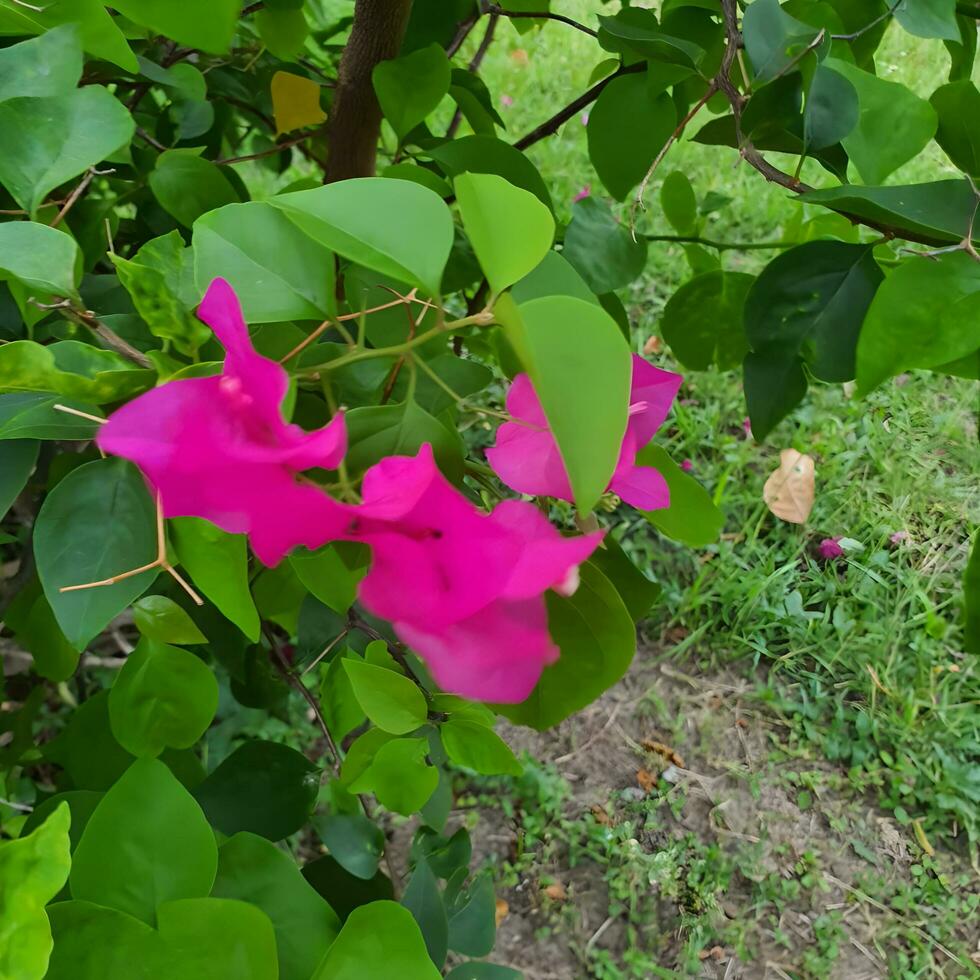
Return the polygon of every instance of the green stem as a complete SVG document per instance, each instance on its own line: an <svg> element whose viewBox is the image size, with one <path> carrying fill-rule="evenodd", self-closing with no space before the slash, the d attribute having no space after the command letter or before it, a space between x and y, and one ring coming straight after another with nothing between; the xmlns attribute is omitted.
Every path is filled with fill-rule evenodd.
<svg viewBox="0 0 980 980"><path fill-rule="evenodd" d="M745 242L722 242L697 236L671 235L648 235L642 236L648 241L656 241L686 243L698 244L721 251L730 250L757 250L790 248L800 243L793 241Z"/></svg>
<svg viewBox="0 0 980 980"><path fill-rule="evenodd" d="M410 361L411 365L416 365L462 409L476 414L485 415L498 418L504 421L511 421L511 415L494 410L478 408L469 404L466 398L458 393L446 382L422 359L413 357Z"/></svg>

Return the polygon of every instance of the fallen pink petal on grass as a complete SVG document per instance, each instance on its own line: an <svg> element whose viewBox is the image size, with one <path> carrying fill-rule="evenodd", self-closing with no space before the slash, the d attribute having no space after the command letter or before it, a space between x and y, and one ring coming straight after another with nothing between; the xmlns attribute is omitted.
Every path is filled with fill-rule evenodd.
<svg viewBox="0 0 980 980"><path fill-rule="evenodd" d="M817 546L817 553L820 558L824 560L832 560L843 556L845 552L839 543L841 540L842 536L822 539Z"/></svg>

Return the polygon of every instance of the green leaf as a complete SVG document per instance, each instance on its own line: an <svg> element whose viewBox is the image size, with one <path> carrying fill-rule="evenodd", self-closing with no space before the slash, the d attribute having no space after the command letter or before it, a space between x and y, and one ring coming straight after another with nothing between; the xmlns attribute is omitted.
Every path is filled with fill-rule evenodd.
<svg viewBox="0 0 980 980"><path fill-rule="evenodd" d="M203 735L213 719L218 706L218 685L213 673L198 656L179 648L144 637L127 659L109 692L109 709L112 731L120 745L137 757L156 757L166 748L190 748Z"/></svg>
<svg viewBox="0 0 980 980"><path fill-rule="evenodd" d="M384 834L377 824L360 813L352 814L331 814L318 823L318 834L335 859L346 871L360 879L369 880L374 877L385 848Z"/></svg>
<svg viewBox="0 0 980 980"><path fill-rule="evenodd" d="M598 300L581 276L561 252L549 251L535 269L514 285L510 295L519 305L544 296L564 295L573 296L599 306Z"/></svg>
<svg viewBox="0 0 980 980"><path fill-rule="evenodd" d="M75 269L79 259L78 247L74 240L64 233L35 222L14 221L0 224L0 280L13 278L29 290L35 290L41 293L77 298Z"/></svg>
<svg viewBox="0 0 980 980"><path fill-rule="evenodd" d="M0 843L0 976L14 980L40 980L45 976L53 944L50 926L43 906L60 891L67 878L71 862L69 838L70 812L67 804L62 804L35 830L25 837Z"/></svg>
<svg viewBox="0 0 980 980"><path fill-rule="evenodd" d="M276 57L286 61L292 61L302 54L310 33L309 26L302 9L280 9L265 7L255 13L255 25L266 48Z"/></svg>
<svg viewBox="0 0 980 980"><path fill-rule="evenodd" d="M652 162L669 138L677 121L673 100L665 93L653 98L649 96L645 76L635 73L615 78L604 88L590 113L587 129L589 157L602 183L614 198L623 201L645 175Z"/></svg>
<svg viewBox="0 0 980 980"><path fill-rule="evenodd" d="M748 6L743 17L742 30L746 50L759 82L771 81L786 72L800 55L816 38L818 30L798 20L783 10L777 0L754 0Z"/></svg>
<svg viewBox="0 0 980 980"><path fill-rule="evenodd" d="M482 268L494 292L499 293L526 275L536 267L550 248L554 237L554 220L549 209L528 191L512 185L498 175L465 173L456 177L454 184L463 225Z"/></svg>
<svg viewBox="0 0 980 980"><path fill-rule="evenodd" d="M571 221L566 229L562 255L582 277L592 292L600 295L625 287L641 274L646 264L647 244L644 237L634 241L628 230L617 221L606 203L590 196L573 204Z"/></svg>
<svg viewBox="0 0 980 980"><path fill-rule="evenodd" d="M660 28L653 11L628 7L615 16L598 16L600 26L599 43L607 50L622 54L637 55L657 63L677 64L694 69L705 55L704 49L695 43L672 35Z"/></svg>
<svg viewBox="0 0 980 980"><path fill-rule="evenodd" d="M237 625L250 640L257 641L260 635L260 621L249 587L247 541L246 536L228 534L207 521L199 518L186 517L172 520L170 524L178 559L195 584L215 605L225 617Z"/></svg>
<svg viewBox="0 0 980 980"><path fill-rule="evenodd" d="M381 804L388 809L407 816L421 808L432 795L438 782L438 770L425 761L428 750L428 739L420 738L398 738L387 741L376 750L368 766L349 786L351 793L373 792Z"/></svg>
<svg viewBox="0 0 980 980"><path fill-rule="evenodd" d="M329 730L335 739L341 740L366 720L366 716L354 697L353 690L343 663L348 656L354 656L349 651L345 651L332 659L323 674L320 692L320 703Z"/></svg>
<svg viewBox="0 0 980 980"><path fill-rule="evenodd" d="M976 200L969 184L966 180L943 180L929 183L880 187L863 187L854 185L809 191L796 198L804 203L817 204L848 215L869 219L895 227L898 235L922 236L939 245L958 243L966 236L969 222Z"/></svg>
<svg viewBox="0 0 980 980"><path fill-rule="evenodd" d="M281 840L298 830L307 820L316 802L320 771L299 752L283 744L253 739L243 743L214 770L193 792L212 826L229 835L245 830L274 841Z"/></svg>
<svg viewBox="0 0 980 980"><path fill-rule="evenodd" d="M612 584L623 601L633 621L637 622L646 617L652 605L662 595L662 589L659 583L651 580L636 567L615 538L607 534L602 545L591 557L592 562Z"/></svg>
<svg viewBox="0 0 980 980"><path fill-rule="evenodd" d="M515 147L493 136L478 134L448 141L426 150L427 155L436 162L447 176L454 178L465 172L480 174L496 174L511 184L529 191L541 200L549 209L553 210L550 194L542 177L531 161Z"/></svg>
<svg viewBox="0 0 980 980"><path fill-rule="evenodd" d="M862 322L883 276L875 261L872 246L817 240L788 250L773 260L753 283L745 299L744 320L747 338L753 352L746 361L745 383L747 404L755 438L761 441L801 397L806 386L798 384L803 375L793 365L804 361L814 376L825 381L842 382L855 377L855 353Z"/></svg>
<svg viewBox="0 0 980 980"><path fill-rule="evenodd" d="M6 514L25 486L36 464L39 450L39 443L33 440L9 440L0 443L0 519Z"/></svg>
<svg viewBox="0 0 980 980"><path fill-rule="evenodd" d="M103 793L85 790L72 790L51 796L36 806L25 822L19 837L23 839L38 829L64 802L70 811L70 823L69 834L70 848L73 852L81 837L83 830L102 797ZM62 888L57 895L67 897L68 892ZM67 871L63 883L67 883Z"/></svg>
<svg viewBox="0 0 980 980"><path fill-rule="evenodd" d="M340 922L331 908L304 878L291 856L263 838L245 832L234 835L219 847L217 875L211 895L217 898L235 899L256 906L268 916L274 927L279 966L279 980L307 980L339 932Z"/></svg>
<svg viewBox="0 0 980 980"><path fill-rule="evenodd" d="M389 980L396 977L400 980L439 980L440 974L429 958L422 936L410 912L395 902L377 901L357 908L351 913L311 980Z"/></svg>
<svg viewBox="0 0 980 980"><path fill-rule="evenodd" d="M517 306L506 295L497 303L496 314L531 378L557 442L580 512L587 513L606 489L618 459L626 424L631 368L629 349L616 323L604 310L588 302L567 296L546 296ZM569 334L569 324L575 324L574 341Z"/></svg>
<svg viewBox="0 0 980 980"><path fill-rule="evenodd" d="M278 195L268 202L281 209L308 237L351 260L402 282L420 286L435 294L439 292L440 280L453 243L453 225L449 210L438 194L419 184L407 181L378 178L358 178L334 183L319 188ZM403 235L404 226L413 228L412 236ZM398 223L392 223L391 215L399 215Z"/></svg>
<svg viewBox="0 0 980 980"><path fill-rule="evenodd" d="M964 649L968 652L976 654L980 652L980 529L975 534L972 549L964 575Z"/></svg>
<svg viewBox="0 0 980 980"><path fill-rule="evenodd" d="M0 103L0 131L18 132L18 139L8 143L0 157L0 180L20 206L34 215L50 191L102 161L131 140L134 132L134 123L128 111L102 86L90 85L56 97L13 99Z"/></svg>
<svg viewBox="0 0 980 980"><path fill-rule="evenodd" d="M458 433L424 410L412 399L399 404L357 407L347 412L345 416L350 447L345 462L352 473L361 473L383 458L394 455L414 455L423 444L431 443L438 466L452 479L459 480L462 475L462 447Z"/></svg>
<svg viewBox="0 0 980 980"><path fill-rule="evenodd" d="M417 862L401 901L402 905L411 913L421 931L428 955L435 965L441 969L445 961L448 949L448 921L446 909L435 876L426 859L422 857Z"/></svg>
<svg viewBox="0 0 980 980"><path fill-rule="evenodd" d="M153 335L173 342L179 352L192 356L212 335L210 329L194 316L189 307L196 305L196 294L188 304L182 297L189 255L179 231L173 230L166 235L152 239L142 246L132 259L124 259L113 253L111 257L122 285L130 295L137 312L147 325Z"/></svg>
<svg viewBox="0 0 980 980"><path fill-rule="evenodd" d="M73 898L85 900L126 912L152 925L156 920L157 906L171 899L205 897L211 890L217 865L217 850L214 837L198 805L163 763L154 759L137 759L103 798L90 819L75 852L69 881Z"/></svg>
<svg viewBox="0 0 980 980"><path fill-rule="evenodd" d="M0 34L50 36L59 25L70 24L78 32L83 49L91 55L111 62L128 72L136 72L138 68L137 60L128 45L125 36L99 0L72 0L72 4L33 5L29 7L11 5L0 8ZM62 54L67 56L66 69L69 65L74 72L77 64L76 82L81 73L81 61L62 47L62 41L58 45L34 50L38 59L48 65L57 64ZM25 77L30 78L29 70L24 63L15 66L25 71Z"/></svg>
<svg viewBox="0 0 980 980"><path fill-rule="evenodd" d="M424 696L416 684L402 674L367 663L351 659L344 659L343 664L353 689L354 695L370 720L384 731L397 735L408 734L426 722L427 710Z"/></svg>
<svg viewBox="0 0 980 980"><path fill-rule="evenodd" d="M643 516L664 534L692 547L703 547L716 541L723 527L724 517L703 487L676 464L661 447L650 444L637 455L637 464L655 467L664 477L670 492L670 505L666 509L644 512Z"/></svg>
<svg viewBox="0 0 980 980"><path fill-rule="evenodd" d="M505 124L493 103L492 96L483 81L475 74L461 68L452 68L449 94L456 102L462 114L476 134L495 136L495 125L505 128Z"/></svg>
<svg viewBox="0 0 980 980"><path fill-rule="evenodd" d="M29 391L0 395L0 440L18 439L67 440L87 440L92 438L98 430L98 423L55 409L54 405L61 404L99 417L99 411L96 407L58 395Z"/></svg>
<svg viewBox="0 0 980 980"><path fill-rule="evenodd" d="M224 277L230 282L238 295L246 321L253 323L276 323L287 320L320 319L336 311L334 261L332 252L319 242L310 238L279 209L266 202L252 202L241 204L231 204L203 215L193 225L195 275L198 290L202 293L213 278Z"/></svg>
<svg viewBox="0 0 980 980"><path fill-rule="evenodd" d="M449 90L451 77L451 66L442 45L434 43L396 58L379 62L372 70L373 86L384 115L394 130L400 142L434 110Z"/></svg>
<svg viewBox="0 0 980 980"><path fill-rule="evenodd" d="M288 559L298 578L315 597L341 615L346 614L356 599L358 583L367 570L368 558L362 549L342 543L328 545L312 553L303 548L293 552Z"/></svg>
<svg viewBox="0 0 980 980"><path fill-rule="evenodd" d="M804 115L804 147L806 152L823 149L838 143L854 129L859 119L858 94L853 84L844 75L820 63L814 72L807 94Z"/></svg>
<svg viewBox="0 0 980 980"><path fill-rule="evenodd" d="M188 47L195 48L214 54L224 54L229 50L242 6L240 0L211 0L203 6L196 0L115 0L112 6L128 18Z"/></svg>
<svg viewBox="0 0 980 980"><path fill-rule="evenodd" d="M965 356L980 348L980 266L963 251L940 256L936 261L913 259L900 265L882 283L867 313L857 345L857 378L859 390L866 394L887 378L908 369L934 367Z"/></svg>
<svg viewBox="0 0 980 980"><path fill-rule="evenodd" d="M693 235L697 228L698 217L697 200L691 182L685 173L675 170L667 175L661 187L660 200L664 216L679 235Z"/></svg>
<svg viewBox="0 0 980 980"><path fill-rule="evenodd" d="M34 670L41 676L56 682L64 681L75 672L79 659L79 653L63 634L45 597L41 591L39 584L35 578L27 588L23 588L4 613L5 624L16 634L18 642L34 656ZM4 444L0 443L0 459Z"/></svg>
<svg viewBox="0 0 980 980"><path fill-rule="evenodd" d="M229 204L238 203L238 195L231 183L218 166L211 162L198 156L196 150L177 149L163 151L157 158L155 168L149 173L149 184L154 195L164 210L185 226L191 227L201 215Z"/></svg>
<svg viewBox="0 0 980 980"><path fill-rule="evenodd" d="M612 584L593 564L586 562L581 567L581 585L571 597L562 597L549 592L546 597L551 635L562 651L558 661L546 668L531 695L521 704L496 706L496 710L513 722L541 730L551 727L590 703L622 677L631 662L636 646L635 628L629 613Z"/></svg>
<svg viewBox="0 0 980 980"><path fill-rule="evenodd" d="M162 976L171 971L183 978L201 978L205 980L279 980L276 939L272 924L267 916L255 905L229 899L207 898L189 898L165 902L158 908L159 932L165 953L161 963Z"/></svg>
<svg viewBox="0 0 980 980"><path fill-rule="evenodd" d="M78 341L61 341L45 346L26 339L0 345L0 390L9 391L53 392L101 404L126 399L152 386L154 375L152 371L137 369L119 355Z"/></svg>
<svg viewBox="0 0 980 980"><path fill-rule="evenodd" d="M960 41L960 36L956 18L956 0L905 0L896 7L894 17L908 33L925 38L941 38L953 41Z"/></svg>
<svg viewBox="0 0 980 980"><path fill-rule="evenodd" d="M452 881L447 886L447 901L449 917L449 947L455 951L471 956L485 956L492 950L496 935L495 908L496 904L492 878L485 872L475 879L467 888L460 891L450 903L449 897Z"/></svg>
<svg viewBox="0 0 980 980"><path fill-rule="evenodd" d="M447 754L453 763L486 775L507 774L520 776L524 769L508 745L491 729L468 719L451 717L440 726L440 735Z"/></svg>
<svg viewBox="0 0 980 980"><path fill-rule="evenodd" d="M980 132L976 123L980 116L980 91L972 81L965 79L939 87L930 98L930 102L938 117L938 129L935 139L959 169L972 176L980 175Z"/></svg>
<svg viewBox="0 0 980 980"><path fill-rule="evenodd" d="M152 562L156 556L155 509L142 476L130 462L119 458L93 461L70 472L48 495L38 515L34 536L34 552L45 595L66 638L81 651L113 618L150 586L159 571L155 568L110 585L62 593L62 587L100 581Z"/></svg>
<svg viewBox="0 0 980 980"><path fill-rule="evenodd" d="M368 881L357 878L342 868L334 858L328 855L305 865L302 869L303 876L310 884L330 905L343 922L358 907L377 900L388 900L393 898L393 888L390 880L380 871Z"/></svg>
<svg viewBox="0 0 980 980"><path fill-rule="evenodd" d="M459 870L468 867L472 854L472 842L465 827L460 827L448 838L442 836L430 827L422 826L417 831L412 843L410 861L416 861L423 857L434 873L440 878L449 879Z"/></svg>
<svg viewBox="0 0 980 980"><path fill-rule="evenodd" d="M206 639L185 610L172 600L162 595L145 596L133 604L133 615L134 623L144 637L151 640L182 645L207 643Z"/></svg>
<svg viewBox="0 0 980 980"><path fill-rule="evenodd" d="M73 25L53 28L37 38L10 45L0 51L0 102L19 97L49 97L68 94L77 87L83 68L83 58L77 27Z"/></svg>
<svg viewBox="0 0 980 980"><path fill-rule="evenodd" d="M892 173L923 150L936 131L937 120L936 113L929 103L915 95L904 85L882 79L842 60L828 59L825 64L848 80L857 92L860 114L857 126L844 137L843 146L864 182L868 184L880 184Z"/></svg>
<svg viewBox="0 0 980 980"><path fill-rule="evenodd" d="M684 367L691 370L705 370L713 363L723 370L731 370L739 365L748 348L743 325L743 306L754 277L743 273L725 272L719 269L696 276L680 287L666 303L660 324L661 332L674 354Z"/></svg>

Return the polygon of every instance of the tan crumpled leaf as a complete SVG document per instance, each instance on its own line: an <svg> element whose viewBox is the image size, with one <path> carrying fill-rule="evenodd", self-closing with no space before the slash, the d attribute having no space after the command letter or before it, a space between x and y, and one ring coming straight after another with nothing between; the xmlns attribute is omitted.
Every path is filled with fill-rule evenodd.
<svg viewBox="0 0 980 980"><path fill-rule="evenodd" d="M506 918L509 913L509 904L503 899L498 898L496 901L495 910L495 923L498 928L503 920Z"/></svg>
<svg viewBox="0 0 980 980"><path fill-rule="evenodd" d="M769 510L777 517L789 523L804 524L812 509L814 501L815 467L812 457L792 449L781 450L779 468L770 475L763 488L763 499Z"/></svg>
<svg viewBox="0 0 980 980"><path fill-rule="evenodd" d="M567 892L564 886L561 882L556 882L543 889L545 895L551 900L557 902L565 901L567 898Z"/></svg>
<svg viewBox="0 0 980 980"><path fill-rule="evenodd" d="M310 79L284 71L277 71L272 77L270 89L277 135L321 123L326 119L326 115L320 106L320 86Z"/></svg>

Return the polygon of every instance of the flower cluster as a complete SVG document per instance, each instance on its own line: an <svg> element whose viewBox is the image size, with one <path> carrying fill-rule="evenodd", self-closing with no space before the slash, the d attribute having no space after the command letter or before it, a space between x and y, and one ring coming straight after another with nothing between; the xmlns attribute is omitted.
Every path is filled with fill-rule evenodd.
<svg viewBox="0 0 980 980"><path fill-rule="evenodd" d="M200 516L229 532L246 534L259 560L272 566L298 545L313 549L336 540L361 541L372 549L371 568L359 587L359 600L370 612L391 622L397 635L426 661L436 681L446 690L486 701L515 702L525 699L558 651L549 633L544 595L549 589L569 596L578 584L578 567L600 544L602 532L564 537L531 502L504 500L491 513L484 513L442 475L427 444L415 455L384 458L364 474L361 504L339 502L302 474L311 469L336 470L346 452L346 427L340 412L322 429L310 433L284 421L281 408L289 380L282 366L256 353L234 292L225 280L213 280L197 312L227 350L220 376L169 381L114 412L97 436L101 450L132 460L141 470L160 500L165 517ZM517 491L572 499L568 480L542 410L528 378L516 378L506 404L517 421L504 424L488 457L503 481ZM659 472L634 465L635 455L662 423L681 379L635 358L629 422L611 489L631 503L647 509L666 506L669 492Z"/></svg>

